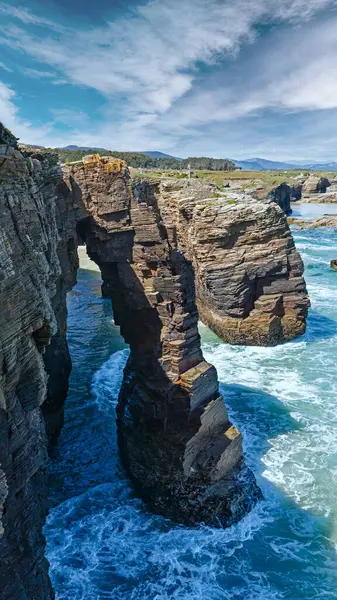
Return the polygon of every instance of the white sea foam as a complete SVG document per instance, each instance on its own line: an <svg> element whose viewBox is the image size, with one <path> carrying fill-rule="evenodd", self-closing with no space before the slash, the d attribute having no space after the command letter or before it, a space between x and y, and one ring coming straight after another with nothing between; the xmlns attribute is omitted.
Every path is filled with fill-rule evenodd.
<svg viewBox="0 0 337 600"><path fill-rule="evenodd" d="M129 354L129 349L125 349L116 352L111 356L93 376L91 389L93 398L100 410L104 411L111 415L114 411L117 404L119 391L123 377L123 373Z"/></svg>
<svg viewBox="0 0 337 600"><path fill-rule="evenodd" d="M326 250L331 251L333 238L323 243L321 234L300 232L300 243L305 245L306 263L318 267L307 271L308 287L314 305L305 337L275 348L235 347L221 343L201 326L205 358L216 366L225 400L232 420L242 430L246 460L254 471L265 497L239 524L225 530L206 527L190 528L180 527L148 512L140 500L134 498L128 482L122 471L112 483L97 486L76 497L64 502L50 512L45 532L52 578L59 600L310 600L336 599L337 595L337 563L331 542L337 543L337 334L335 321L337 314L335 304L337 280L332 278L326 262ZM128 352L123 350L114 354L92 378L92 401L107 418L112 420Z"/></svg>

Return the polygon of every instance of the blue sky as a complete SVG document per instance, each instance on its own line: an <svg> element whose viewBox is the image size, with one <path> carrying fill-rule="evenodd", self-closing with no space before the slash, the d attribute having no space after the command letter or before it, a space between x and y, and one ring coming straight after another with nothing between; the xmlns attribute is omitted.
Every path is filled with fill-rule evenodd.
<svg viewBox="0 0 337 600"><path fill-rule="evenodd" d="M284 160L337 160L337 0L102 0L98 2L82 0L51 0L4 3L0 1L0 118L23 142L53 146L74 144L120 150L160 150L177 156L200 155L239 158L258 156Z"/></svg>

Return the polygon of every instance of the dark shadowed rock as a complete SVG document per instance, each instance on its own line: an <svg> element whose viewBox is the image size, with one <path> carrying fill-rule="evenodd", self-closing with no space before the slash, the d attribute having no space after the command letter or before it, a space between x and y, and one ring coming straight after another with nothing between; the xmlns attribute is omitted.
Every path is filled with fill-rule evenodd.
<svg viewBox="0 0 337 600"><path fill-rule="evenodd" d="M0 533L0 583L2 600L48 600L54 597L48 576L48 564L44 554L45 543L42 530L48 506L47 471L47 440L41 408L47 397L48 370L50 397L61 408L65 397L70 366L65 339L66 312L65 305L65 293L74 283L77 261L70 249L75 245L76 229L70 226L69 236L57 214L56 205L56 187L62 176L56 157L50 154L24 157L15 148L16 140L11 141L7 134L1 141L6 147L6 158L0 161L0 212L1 216L0 271L0 376L0 506L3 506ZM46 370L44 362L45 348L51 343L47 354L55 352ZM65 219L69 221L71 212L67 207Z"/></svg>
<svg viewBox="0 0 337 600"><path fill-rule="evenodd" d="M286 215L292 214L291 203L291 188L287 183L282 183L276 187L270 192L268 197L277 204L283 210Z"/></svg>

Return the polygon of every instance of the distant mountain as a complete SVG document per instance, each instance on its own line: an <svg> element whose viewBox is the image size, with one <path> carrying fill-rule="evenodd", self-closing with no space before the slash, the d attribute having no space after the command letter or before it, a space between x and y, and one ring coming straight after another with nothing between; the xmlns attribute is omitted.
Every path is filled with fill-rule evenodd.
<svg viewBox="0 0 337 600"><path fill-rule="evenodd" d="M257 170L255 171L274 170L285 170L298 169L299 167L293 164L279 161L271 161L266 159L260 158L252 158L250 159L246 159L241 161L235 160L235 164L243 170Z"/></svg>
<svg viewBox="0 0 337 600"><path fill-rule="evenodd" d="M288 162L276 161L256 157L242 160L233 160L234 164L239 167L244 171L264 171L268 170L272 171L283 170L309 170L316 171L337 172L337 162L333 161L324 163L308 162L296 160ZM120 153L116 152L116 154L127 154L145 155L155 159L174 159L177 161L183 161L184 159L177 157L158 151L138 151L140 152L128 153ZM85 151L96 152L111 152L106 149L97 147L90 147L73 145L69 145L59 149L60 150ZM43 148L42 146L30 145L31 148Z"/></svg>
<svg viewBox="0 0 337 600"><path fill-rule="evenodd" d="M328 162L326 163L317 163L309 164L305 165L305 168L312 170L319 171L328 171L333 172L337 171L337 162Z"/></svg>
<svg viewBox="0 0 337 600"><path fill-rule="evenodd" d="M183 160L183 159L157 151L140 151L141 154L144 154L153 158L169 158L177 160Z"/></svg>
<svg viewBox="0 0 337 600"><path fill-rule="evenodd" d="M252 159L238 160L234 160L235 165L245 171L286 170L299 170L304 169L316 171L329 171L333 172L337 171L337 162L321 163L306 163L298 161L290 162L275 161L259 158L250 158Z"/></svg>
<svg viewBox="0 0 337 600"><path fill-rule="evenodd" d="M140 154L148 156L152 158L169 158L177 160L184 160L158 151L136 151L135 154ZM72 150L93 151L108 151L105 148L89 147L73 145L69 145L64 147L61 149L68 150Z"/></svg>
<svg viewBox="0 0 337 600"><path fill-rule="evenodd" d="M69 145L64 147L61 149L70 150L81 150L85 151L89 150L100 151L107 150L103 148L89 147L88 147L73 145Z"/></svg>

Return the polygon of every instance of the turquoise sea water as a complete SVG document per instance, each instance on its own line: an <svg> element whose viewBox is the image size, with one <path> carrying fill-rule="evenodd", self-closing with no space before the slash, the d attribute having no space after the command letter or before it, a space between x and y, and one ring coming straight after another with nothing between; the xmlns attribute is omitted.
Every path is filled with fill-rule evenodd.
<svg viewBox="0 0 337 600"><path fill-rule="evenodd" d="M254 471L265 498L238 524L224 531L207 527L188 528L174 525L164 518L152 515L132 493L118 461L114 411L128 351L112 321L110 302L100 297L100 282L98 273L80 270L78 286L69 294L69 339L74 366L66 409L66 423L51 462L51 510L45 529L52 579L58 600L319 600L337 599L337 273L329 269L330 260L337 257L336 230L323 229L298 232L295 237L306 266L306 278L312 303L306 336L276 348L234 347L225 344L201 325L204 356L217 367L221 388L232 419L243 433L246 460Z"/></svg>

